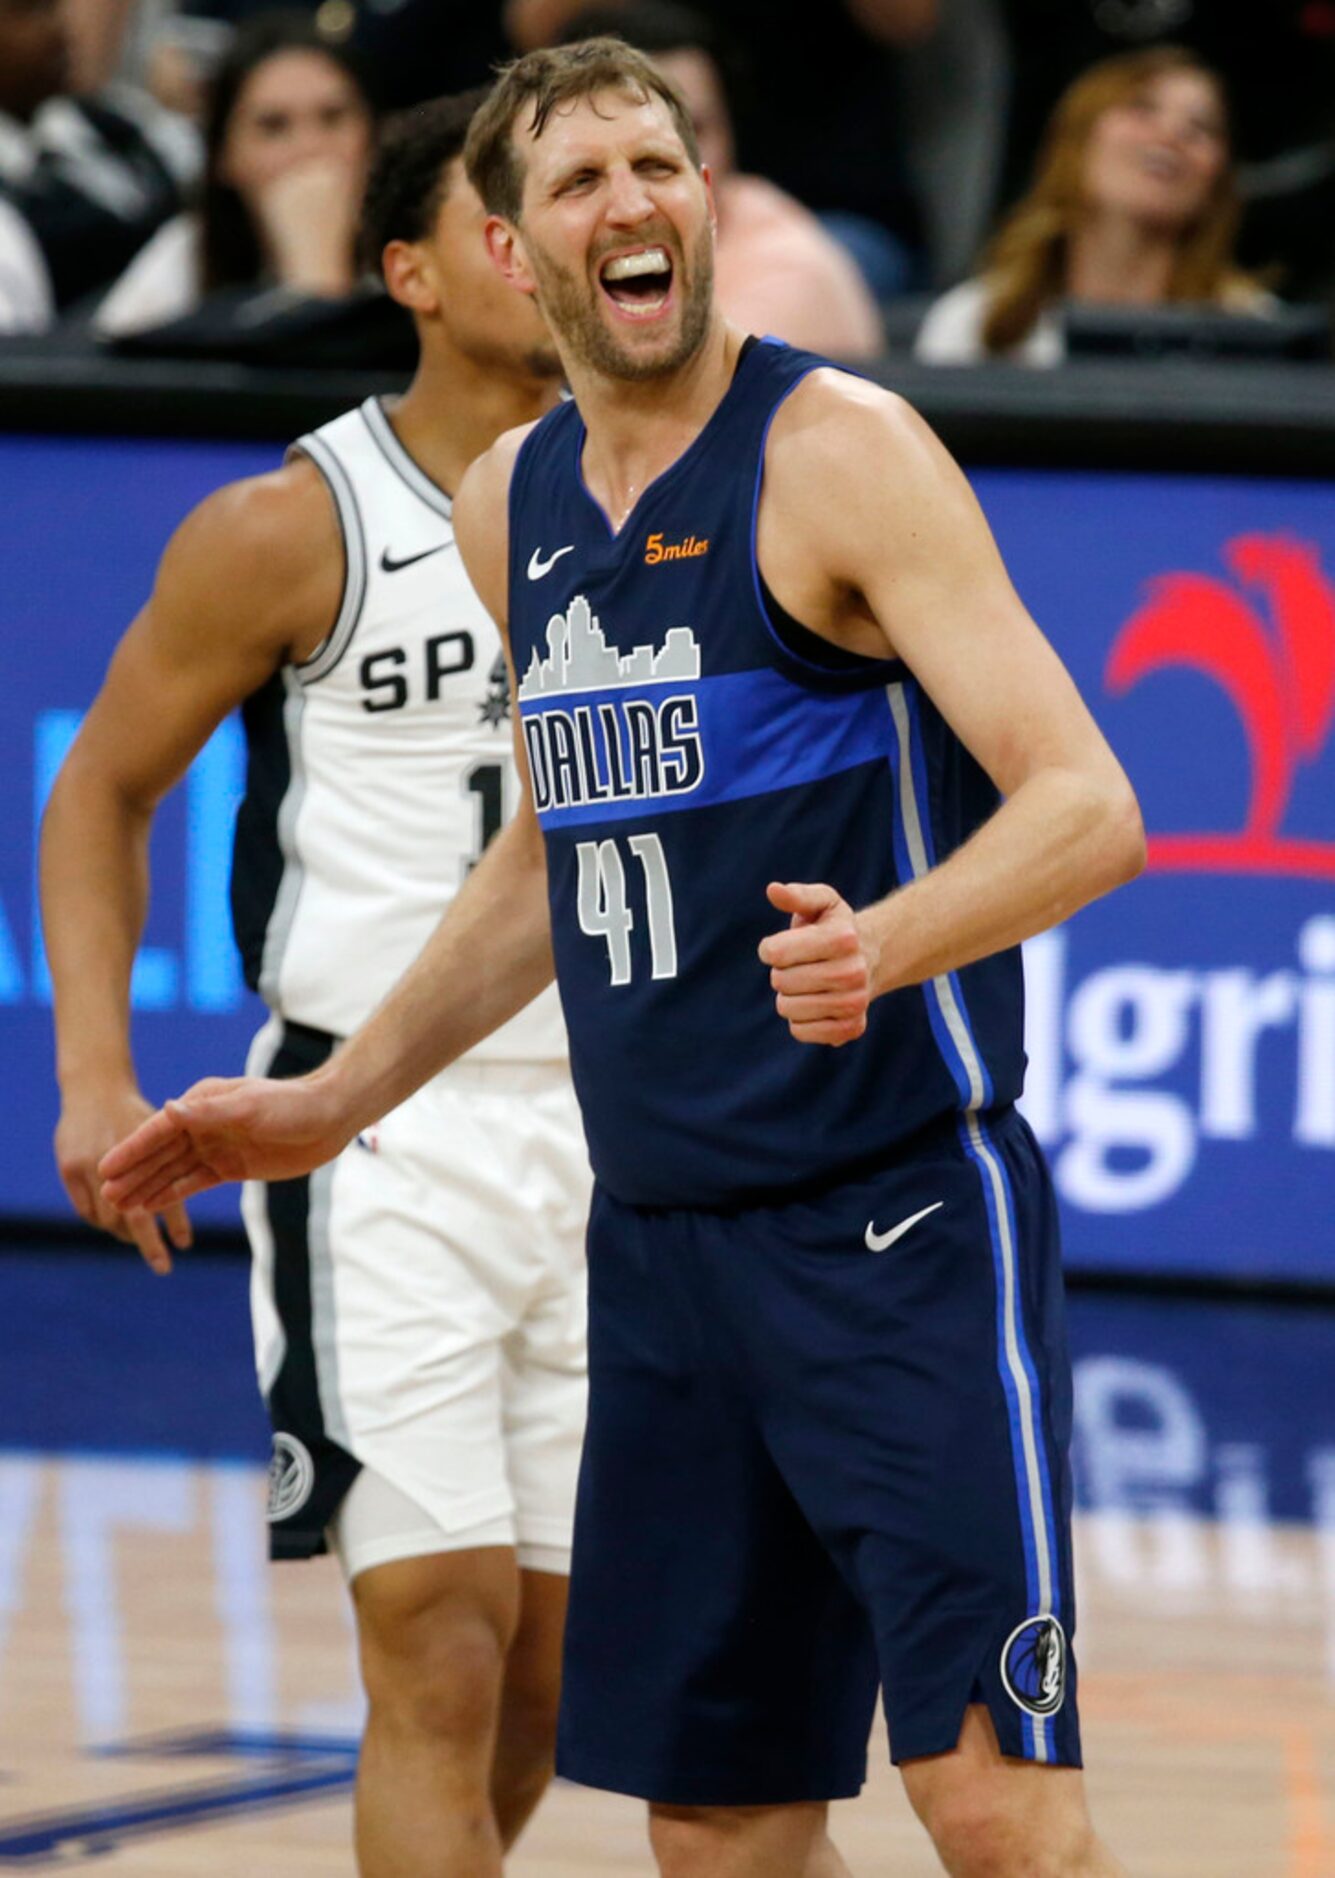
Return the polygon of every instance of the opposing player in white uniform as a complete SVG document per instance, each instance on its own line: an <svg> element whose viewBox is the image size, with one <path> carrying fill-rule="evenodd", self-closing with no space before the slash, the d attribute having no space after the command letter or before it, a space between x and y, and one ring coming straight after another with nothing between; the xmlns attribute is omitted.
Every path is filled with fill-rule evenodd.
<svg viewBox="0 0 1335 1878"><path fill-rule="evenodd" d="M147 837L154 808L228 709L243 703L250 758L233 874L233 918L248 974L272 1011L250 1054L253 1069L283 1077L320 1063L401 975L513 804L509 701L498 637L454 551L449 490L500 431L538 416L558 396L557 362L538 317L491 270L481 238L482 211L458 161L470 113L466 100L423 108L386 142L372 176L365 219L390 290L417 318L422 359L412 387L389 412L373 400L298 441L281 471L221 489L188 517L167 547L150 602L127 633L51 797L42 851L44 912L56 994L61 1174L83 1217L135 1240L155 1270L171 1263L158 1223L113 1215L99 1202L93 1169L104 1150L147 1110L131 1061L127 986L147 898ZM357 1792L357 1848L364 1878L487 1878L550 1778L575 1476L584 1405L582 1240L588 1172L551 990L310 1179L246 1188L258 1373L275 1429L269 1512L273 1555L297 1558L334 1547L352 1586L369 1707ZM190 1241L179 1209L163 1219L177 1247Z"/></svg>

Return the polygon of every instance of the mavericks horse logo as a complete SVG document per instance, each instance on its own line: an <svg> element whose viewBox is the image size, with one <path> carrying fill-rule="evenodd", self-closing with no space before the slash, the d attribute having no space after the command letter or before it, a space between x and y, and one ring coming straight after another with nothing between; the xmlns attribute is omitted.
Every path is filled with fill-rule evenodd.
<svg viewBox="0 0 1335 1878"><path fill-rule="evenodd" d="M1042 1615L1027 1619L1012 1632L1001 1652L1001 1674L1007 1692L1020 1708L1037 1717L1054 1715L1063 1705L1066 1683L1067 1646L1063 1627L1053 1615Z"/></svg>

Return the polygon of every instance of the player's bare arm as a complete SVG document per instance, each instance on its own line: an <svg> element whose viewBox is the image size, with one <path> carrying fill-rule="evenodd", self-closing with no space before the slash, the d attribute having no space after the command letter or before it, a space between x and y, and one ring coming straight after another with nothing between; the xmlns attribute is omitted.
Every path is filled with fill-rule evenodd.
<svg viewBox="0 0 1335 1878"><path fill-rule="evenodd" d="M924 876L871 907L851 910L830 885L775 884L770 898L794 923L763 945L782 1014L800 1040L838 1044L862 1034L871 998L952 970L1044 930L1140 871L1144 836L1131 786L1062 665L1015 593L979 507L961 472L927 427L904 403L878 388L831 373L818 373L795 392L776 420L768 449L758 532L760 566L782 606L832 642L870 657L900 656L1005 798L997 812L966 844Z"/></svg>
<svg viewBox="0 0 1335 1878"><path fill-rule="evenodd" d="M300 460L276 472L229 486L208 497L182 524L164 552L151 597L124 637L53 790L42 831L41 880L46 942L53 975L61 1114L56 1136L57 1163L73 1204L84 1219L137 1243L154 1269L169 1270L169 1254L153 1217L129 1219L101 1197L95 1168L105 1150L151 1110L138 1088L130 1047L130 976L148 899L148 842L153 813L221 719L286 661L307 658L330 629L338 609L343 566L336 518L325 487L311 463ZM185 1211L174 1208L165 1221L178 1247L190 1240Z"/></svg>
<svg viewBox="0 0 1335 1878"><path fill-rule="evenodd" d="M552 981L553 969L543 845L527 784L526 757L516 723L516 760L524 786L519 810L491 844L418 958L377 1010L324 1067L306 1076L276 1083L262 1078L208 1079L151 1117L101 1162L107 1200L123 1210L156 1210L220 1182L244 1178L283 1179L308 1171L335 1156L355 1136L525 1006ZM461 485L453 509L455 536L471 579L504 634L508 479L521 433L512 433L476 462Z"/></svg>

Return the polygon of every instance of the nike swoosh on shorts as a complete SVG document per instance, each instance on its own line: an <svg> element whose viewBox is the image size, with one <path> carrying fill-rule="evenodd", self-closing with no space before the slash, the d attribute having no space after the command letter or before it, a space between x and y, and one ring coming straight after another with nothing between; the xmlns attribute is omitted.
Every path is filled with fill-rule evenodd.
<svg viewBox="0 0 1335 1878"><path fill-rule="evenodd" d="M917 1223L943 1206L944 1202L938 1201L927 1206L897 1224L883 1233L876 1233L873 1220L868 1221L865 1234L865 1244L871 1252L880 1252L886 1250L901 1238Z"/></svg>

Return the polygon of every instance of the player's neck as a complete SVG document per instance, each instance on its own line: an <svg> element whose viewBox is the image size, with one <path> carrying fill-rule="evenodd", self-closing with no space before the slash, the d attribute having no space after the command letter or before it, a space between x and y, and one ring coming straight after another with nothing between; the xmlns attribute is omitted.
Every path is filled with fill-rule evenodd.
<svg viewBox="0 0 1335 1878"><path fill-rule="evenodd" d="M407 391L386 410L398 438L423 471L447 493L453 496L468 466L506 430L532 422L555 404L559 395L559 380L463 359L453 353L441 357L424 348L418 369Z"/></svg>
<svg viewBox="0 0 1335 1878"><path fill-rule="evenodd" d="M730 386L745 336L717 317L699 350L680 370L664 378L641 381L617 379L570 364L570 386L586 428L582 471L589 491L606 512L615 530L620 529L646 487L677 460L709 421Z"/></svg>

